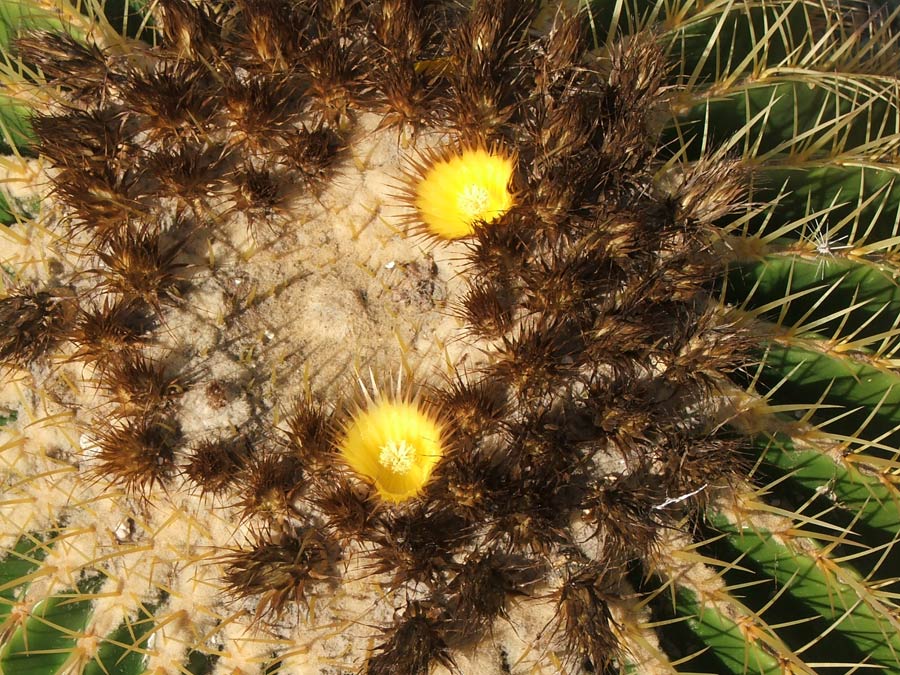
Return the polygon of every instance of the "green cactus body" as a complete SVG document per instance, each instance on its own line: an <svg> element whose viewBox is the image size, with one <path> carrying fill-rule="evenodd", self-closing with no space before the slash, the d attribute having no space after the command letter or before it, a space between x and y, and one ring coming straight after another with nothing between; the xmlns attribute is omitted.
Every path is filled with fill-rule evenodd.
<svg viewBox="0 0 900 675"><path fill-rule="evenodd" d="M568 2L365 0L260 0L84 4L0 1L0 147L0 476L0 672L36 675L440 673L900 673L900 613L897 608L900 415L898 254L900 213L900 8L859 2Z"/></svg>

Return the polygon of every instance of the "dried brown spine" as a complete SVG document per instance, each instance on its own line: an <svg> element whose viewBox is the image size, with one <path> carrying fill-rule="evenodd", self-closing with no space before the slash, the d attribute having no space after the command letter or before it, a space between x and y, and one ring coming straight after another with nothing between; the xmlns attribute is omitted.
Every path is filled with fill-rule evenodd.
<svg viewBox="0 0 900 675"><path fill-rule="evenodd" d="M226 589L236 599L254 598L256 604L255 619L265 618L269 620L279 617L296 606L307 603L307 594L314 585L334 579L335 547L320 530L312 527L299 527L290 531L280 530L258 532L247 547L236 550L222 557L221 562L225 567L223 581Z"/></svg>
<svg viewBox="0 0 900 675"><path fill-rule="evenodd" d="M38 291L19 288L0 300L0 365L25 368L44 356L69 333L77 311L74 294L67 289L62 288Z"/></svg>

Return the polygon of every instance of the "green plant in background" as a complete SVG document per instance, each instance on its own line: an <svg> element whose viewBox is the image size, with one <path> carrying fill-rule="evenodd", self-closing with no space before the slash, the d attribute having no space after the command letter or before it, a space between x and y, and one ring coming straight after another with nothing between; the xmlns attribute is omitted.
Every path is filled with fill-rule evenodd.
<svg viewBox="0 0 900 675"><path fill-rule="evenodd" d="M0 567L0 662L5 673L314 672L424 673L443 668L464 672L835 673L900 671L898 450L900 438L898 250L900 217L900 8L862 3L768 2L592 2L573 12L529 3L161 1L143 9L13 2L2 5L4 289L0 310L2 525L6 554ZM454 244L463 286L450 304L483 360L442 380L413 372L450 438L421 494L392 505L342 465L334 450L353 419L352 395L334 385L305 387L273 357L257 368L255 354L278 346L278 334L249 339L234 308L217 320L220 342L166 342L216 281L229 299L263 255L232 245L236 231L250 229L264 248L298 235L266 231L281 216L299 230L315 220L295 200L328 203L328 185L373 137L421 163L403 186L414 224L425 210L416 201L431 162L467 147L512 149L518 165L513 205L500 216L465 224L475 233ZM236 398L252 412L229 417L227 436L190 429L190 413L236 409ZM287 294L300 275L234 301L249 308ZM222 352L243 379L213 376ZM408 439L388 443L405 462ZM412 346L404 357L428 361Z"/></svg>

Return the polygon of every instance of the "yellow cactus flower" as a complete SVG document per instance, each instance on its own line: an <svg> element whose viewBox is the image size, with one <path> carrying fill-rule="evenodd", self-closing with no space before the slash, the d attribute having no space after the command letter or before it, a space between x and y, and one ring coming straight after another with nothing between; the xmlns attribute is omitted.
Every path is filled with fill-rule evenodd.
<svg viewBox="0 0 900 675"><path fill-rule="evenodd" d="M480 146L449 149L431 156L423 163L416 165L418 172L412 179L407 194L426 233L442 239L458 239L473 235L477 223L491 223L503 215L513 206L515 199L510 187L515 166L515 158L497 148L488 149Z"/></svg>
<svg viewBox="0 0 900 675"><path fill-rule="evenodd" d="M339 449L345 461L358 474L372 481L383 499L399 503L416 495L427 482L434 467L444 453L444 431L441 423L435 414L414 401L381 399L370 402L368 407L359 410L346 425Z"/></svg>

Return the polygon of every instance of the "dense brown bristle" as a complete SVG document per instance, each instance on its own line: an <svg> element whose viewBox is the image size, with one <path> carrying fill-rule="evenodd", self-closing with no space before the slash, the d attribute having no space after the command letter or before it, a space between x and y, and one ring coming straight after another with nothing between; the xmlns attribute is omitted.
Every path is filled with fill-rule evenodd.
<svg viewBox="0 0 900 675"><path fill-rule="evenodd" d="M491 339L503 336L512 328L514 309L512 301L512 292L498 282L487 279L483 279L476 282L469 281L467 290L460 302L458 313L462 316L473 334L479 337Z"/></svg>
<svg viewBox="0 0 900 675"><path fill-rule="evenodd" d="M287 446L288 452L295 456L306 467L315 467L328 459L333 447L335 439L334 427L332 423L332 414L321 402L310 397L301 397L294 404L285 421Z"/></svg>
<svg viewBox="0 0 900 675"><path fill-rule="evenodd" d="M266 168L256 169L249 163L230 174L229 179L235 186L229 193L229 197L235 211L239 211L246 215L252 226L260 219L266 219L282 212L282 206L287 194L286 188L283 177Z"/></svg>
<svg viewBox="0 0 900 675"><path fill-rule="evenodd" d="M169 242L155 227L144 225L131 225L111 235L98 255L105 267L93 271L102 276L102 284L105 289L125 295L139 298L158 311L162 301L171 301L179 296L179 287L183 281L183 275L188 266L177 259L186 242L182 239Z"/></svg>
<svg viewBox="0 0 900 675"><path fill-rule="evenodd" d="M569 77L572 70L581 64L581 60L590 43L588 38L589 22L587 12L569 12L561 6L555 16L552 28L546 38L541 42L543 60L540 66L540 88L547 92L561 79Z"/></svg>
<svg viewBox="0 0 900 675"><path fill-rule="evenodd" d="M364 675L428 675L431 671L431 665L436 662L451 670L455 670L455 666L451 657L445 633L448 627L447 619L440 607L420 602L410 602L400 620L385 631L385 640L375 647L373 654L369 658L363 671Z"/></svg>
<svg viewBox="0 0 900 675"><path fill-rule="evenodd" d="M538 4L531 0L525 2L504 0L498 2L476 2L467 17L446 36L447 48L452 65L446 73L451 82L448 94L443 103L444 114L450 125L466 136L474 135L484 140L494 138L516 115L525 83L519 61L525 48L528 27L534 17Z"/></svg>
<svg viewBox="0 0 900 675"><path fill-rule="evenodd" d="M642 364L647 358L654 342L654 336L637 312L630 314L631 305L615 310L607 309L587 335L585 352L588 359L595 365L610 369L622 386L638 376ZM628 391L622 391L616 382L616 389L605 396L602 391L591 392L596 396L599 403L605 404L609 398L618 394L623 394L623 401L635 400L632 395L645 393L639 387Z"/></svg>
<svg viewBox="0 0 900 675"><path fill-rule="evenodd" d="M145 195L145 185L137 173L129 170L122 172L113 170L104 177L94 177L79 171L63 170L54 176L54 193L69 210L63 217L62 222L68 230L70 244L85 244L81 248L86 251L102 249L110 240L128 227L128 222L148 215L148 210L143 199Z"/></svg>
<svg viewBox="0 0 900 675"><path fill-rule="evenodd" d="M301 63L301 69L308 82L307 94L310 98L311 110L319 121L330 128L339 129L345 126L349 121L351 111L362 97L362 92L365 85L362 65L363 57L357 41L346 38L337 31L333 32L312 45L305 55Z"/></svg>
<svg viewBox="0 0 900 675"><path fill-rule="evenodd" d="M191 449L188 462L183 471L184 475L197 486L202 494L220 494L236 481L237 476L247 463L250 455L250 443L246 437L233 437L216 439L208 438L195 443Z"/></svg>
<svg viewBox="0 0 900 675"><path fill-rule="evenodd" d="M532 554L548 555L552 550L572 547L573 541L568 526L572 505L565 494L564 475L546 476L539 480L527 480L520 482L522 476L510 477L493 497L489 508L492 518L485 537L493 545L528 552Z"/></svg>
<svg viewBox="0 0 900 675"><path fill-rule="evenodd" d="M203 142L199 143L185 143L159 150L150 154L147 159L147 171L158 183L158 190L161 197L176 197L181 204L200 212L208 199L219 189L223 182L223 175L228 150L222 146Z"/></svg>
<svg viewBox="0 0 900 675"><path fill-rule="evenodd" d="M127 148L128 138L124 122L113 107L91 106L84 109L73 109L57 114L39 114L32 117L31 124L38 139L37 150L59 168L65 168L80 172L85 178L92 177L100 181L98 188L108 186L110 176L115 176L119 168L118 161Z"/></svg>
<svg viewBox="0 0 900 675"><path fill-rule="evenodd" d="M651 117L666 101L663 83L669 67L663 47L652 36L641 34L613 44L610 56L610 71L607 76L608 88L602 113L607 119L603 142L598 144L602 147L602 155L611 172L628 172L646 164L653 147L654 134L648 133Z"/></svg>
<svg viewBox="0 0 900 675"><path fill-rule="evenodd" d="M274 71L282 71L289 70L304 50L303 38L310 18L302 14L303 4L282 0L238 0L237 5L240 10L246 36L247 45L262 69Z"/></svg>
<svg viewBox="0 0 900 675"><path fill-rule="evenodd" d="M609 603L618 598L618 589L615 579L621 576L621 571L604 563L594 562L569 572L568 576L559 592L558 619L568 659L588 658L595 672L601 672L612 661L620 656L621 644L615 632L617 625L611 614Z"/></svg>
<svg viewBox="0 0 900 675"><path fill-rule="evenodd" d="M717 157L706 157L690 165L682 174L675 177L675 182L670 198L676 207L675 219L680 221L684 220L704 226L709 226L726 216L747 207L748 168L742 163L732 159Z"/></svg>
<svg viewBox="0 0 900 675"><path fill-rule="evenodd" d="M114 484L122 486L129 495L147 499L154 488L163 487L174 471L174 457L181 439L180 430L175 420L152 414L128 417L100 428L91 438L92 448L87 451L93 456L91 471L99 478L105 479Z"/></svg>
<svg viewBox="0 0 900 675"><path fill-rule="evenodd" d="M244 81L230 81L223 94L224 115L232 135L230 144L244 143L248 149L265 151L283 143L294 133L300 106L298 84L288 77L280 75L260 75Z"/></svg>
<svg viewBox="0 0 900 675"><path fill-rule="evenodd" d="M377 545L371 554L375 571L393 575L395 585L399 586L411 579L433 584L441 574L454 569L453 553L470 538L473 533L464 519L452 510L432 510L421 504L400 513L386 514L367 535Z"/></svg>
<svg viewBox="0 0 900 675"><path fill-rule="evenodd" d="M454 642L465 643L482 635L489 630L495 618L505 615L506 602L509 595L526 595L530 587L541 579L545 571L542 565L526 558L513 556L495 551L475 553L468 559L448 586L448 607L453 626Z"/></svg>
<svg viewBox="0 0 900 675"><path fill-rule="evenodd" d="M577 241L570 244L557 244L524 272L523 296L522 303L527 312L562 322L567 318L588 327L594 319L598 301L617 288L621 276L613 262L605 259L586 242Z"/></svg>
<svg viewBox="0 0 900 675"><path fill-rule="evenodd" d="M163 35L164 41L169 48L177 56L194 60L216 61L221 47L221 36L222 30L213 8L207 3L196 4L186 0L160 0L154 4L156 20Z"/></svg>
<svg viewBox="0 0 900 675"><path fill-rule="evenodd" d="M0 366L26 367L42 357L68 333L76 315L77 307L73 293L65 288L37 291L22 288L13 290L10 294L0 300Z"/></svg>
<svg viewBox="0 0 900 675"><path fill-rule="evenodd" d="M508 283L509 278L515 278L525 264L527 253L531 244L530 240L535 228L533 214L521 209L514 207L491 224L476 225L474 237L464 242L467 249L465 262L470 271Z"/></svg>
<svg viewBox="0 0 900 675"><path fill-rule="evenodd" d="M528 29L540 5L534 0L476 0L467 19L447 37L448 49L454 60L459 80L475 82L482 80L494 81L505 80L508 86L512 84L516 74L512 69L525 46Z"/></svg>
<svg viewBox="0 0 900 675"><path fill-rule="evenodd" d="M277 618L296 605L306 604L307 593L312 586L334 578L335 548L319 530L310 527L294 529L290 531L273 531L258 533L248 547L236 550L222 558L221 562L225 567L223 581L228 592L237 599L256 598L256 619L263 617Z"/></svg>
<svg viewBox="0 0 900 675"><path fill-rule="evenodd" d="M473 443L496 431L500 422L508 412L508 403L506 389L495 381L480 379L473 381L468 377L457 371L456 377L432 394L440 410L450 423L454 440L463 441L468 449Z"/></svg>
<svg viewBox="0 0 900 675"><path fill-rule="evenodd" d="M376 95L383 118L380 127L394 126L409 126L416 130L427 123L431 116L424 79L416 70L416 63L411 60L402 61L392 60L379 71L376 78L378 95Z"/></svg>
<svg viewBox="0 0 900 675"><path fill-rule="evenodd" d="M328 35L328 31L332 28L342 32L352 27L354 23L361 20L364 4L362 0L307 0L315 13L318 25L319 35Z"/></svg>
<svg viewBox="0 0 900 675"><path fill-rule="evenodd" d="M410 0L384 0L380 3L372 3L369 9L373 35L383 47L397 52L401 59L415 56L421 47L424 40L423 30L421 24L421 8L420 3Z"/></svg>
<svg viewBox="0 0 900 675"><path fill-rule="evenodd" d="M81 42L68 34L48 31L30 31L15 39L15 45L19 56L24 62L33 64L39 68L48 82L62 89L75 100L96 100L105 95L108 86L115 83L118 78L109 70L105 57L97 45Z"/></svg>
<svg viewBox="0 0 900 675"><path fill-rule="evenodd" d="M624 270L637 272L636 266L645 263L642 259L647 253L655 249L656 234L638 215L624 210L603 208L596 211L589 220L594 233L589 240L589 244L596 254L614 262Z"/></svg>
<svg viewBox="0 0 900 675"><path fill-rule="evenodd" d="M327 526L332 535L340 541L355 540L361 539L383 515L384 503L370 485L352 480L345 476L335 475L317 475L315 489L310 499L324 514Z"/></svg>
<svg viewBox="0 0 900 675"><path fill-rule="evenodd" d="M253 516L278 520L292 513L294 500L305 487L303 465L298 457L290 453L268 451L254 457L240 477L240 493L242 497L235 505L242 511L244 519Z"/></svg>
<svg viewBox="0 0 900 675"><path fill-rule="evenodd" d="M599 114L606 89L605 79L591 67L575 63L584 45L574 43L575 22L563 19L549 37L542 53L535 80L534 98L523 121L527 139L523 153L527 158L523 167L527 177L529 199L543 216L556 220L567 216L593 202L606 168L598 161L597 142L602 136Z"/></svg>
<svg viewBox="0 0 900 675"><path fill-rule="evenodd" d="M585 157L579 153L571 157L544 159L539 156L532 161L526 163L527 201L538 217L547 224L542 233L551 244L558 235L567 233L567 229L579 221L573 219L583 216L579 208L584 202L585 192L592 192L594 187L601 178L590 176L596 169L593 157ZM570 141L574 144L581 143L581 138Z"/></svg>
<svg viewBox="0 0 900 675"><path fill-rule="evenodd" d="M569 401L564 410L559 403L547 402L530 406L530 414L520 419L507 421L503 429L503 438L519 459L528 476L536 479L546 472L552 472L554 468L563 468L569 473L568 481L573 479L579 467L580 440L594 437L591 415L579 415L579 409Z"/></svg>
<svg viewBox="0 0 900 675"><path fill-rule="evenodd" d="M122 94L130 110L139 115L134 121L149 137L151 141L166 144L188 139L196 142L206 138L205 124L214 110L214 99L207 69L201 65L181 60L161 61L147 72L136 70L130 73Z"/></svg>
<svg viewBox="0 0 900 675"><path fill-rule="evenodd" d="M90 33L85 46L71 38L34 33L18 41L21 57L33 60L53 85L51 113L33 116L37 147L50 169L46 172L58 207L46 225L73 242L73 278L87 309L78 310L63 290L17 292L0 302L0 365L26 366L69 339L76 359L93 365L98 407L84 437L84 463L134 498L177 486L179 498L213 497L206 505L223 509L209 534L254 532L245 545L220 558L225 588L281 638L298 622L284 614L301 610L309 597L310 623L333 611L344 612L342 601L317 613L322 581L341 584L336 563L345 544L349 554L345 574L362 564L379 591L376 616L397 608L394 625L384 628L364 668L370 675L427 675L436 664L454 671L452 650L480 650L516 595L529 596L540 582L558 589L558 631L572 663L595 673L621 657L612 608L632 572L647 572L665 530L700 520L703 506L744 472L737 442L718 434L725 378L748 361L748 342L734 319L709 307L722 271L719 220L746 206L744 168L720 156L681 164L657 146L668 71L663 45L652 35L609 40L602 50L589 50L591 13L558 11L548 35L535 21L547 4L537 0L153 0L151 11L157 45L102 40ZM352 472L336 446L345 417L331 410L342 398L328 375L312 372L327 399L301 398L268 430L262 420L302 384L277 371L271 380L288 388L258 387L271 368L303 360L289 344L305 327L294 325L271 340L263 313L285 309L307 286L279 295L296 275L263 269L273 259L297 262L290 228L279 228L278 250L248 249L230 235L244 226L307 221L314 236L336 222L332 250L348 251L343 199L358 177L366 194L395 158L381 134L388 125L403 125L398 139L433 148L414 151L401 200L409 213L407 231L432 237L449 255L427 259L429 272L458 272L447 304L466 325L446 356L451 374L443 382L433 368L436 351L423 349L432 325L413 326L412 369L432 384L419 401L439 415L440 457L418 492L402 503ZM469 196L449 194L446 210L480 214L451 245L426 228L419 187L436 162L461 155L461 149L501 155L508 194L502 209L463 209ZM190 302L218 305L216 321L204 321L198 343L177 358L151 358L172 341L192 347ZM421 451L409 441L378 443L379 463L396 474L413 471L382 458ZM175 372L174 362L208 369L204 390L179 398L193 377ZM191 274L208 251L211 276L190 289ZM307 259L311 271L328 276L325 249ZM338 637L345 656L358 659L352 630ZM395 316L404 341L408 316ZM173 325L175 335L155 334L161 326ZM384 328L384 314L368 317Z"/></svg>
<svg viewBox="0 0 900 675"><path fill-rule="evenodd" d="M577 374L577 357L581 351L582 336L577 328L565 319L555 320L541 317L521 324L514 335L504 336L496 351L496 361L486 368L486 372L511 386L522 401L536 399L548 394L565 379Z"/></svg>
<svg viewBox="0 0 900 675"><path fill-rule="evenodd" d="M320 125L310 128L302 126L286 136L277 156L291 168L298 172L300 181L310 188L320 187L330 175L330 169L342 147L341 140L335 132L326 126Z"/></svg>
<svg viewBox="0 0 900 675"><path fill-rule="evenodd" d="M694 509L701 510L710 500L715 490L727 486L733 486L740 476L747 475L749 468L741 452L742 444L738 439L710 437L706 439L675 438L661 459L663 463L660 469L660 482L664 487L667 498L676 499L687 496L676 503L680 509Z"/></svg>
<svg viewBox="0 0 900 675"><path fill-rule="evenodd" d="M121 414L126 415L148 414L152 412L158 412L170 406L184 391L186 384L183 378L171 373L169 367L164 361L151 359L145 352L129 349L117 353L107 361L101 364L101 383L109 399L117 405Z"/></svg>
<svg viewBox="0 0 900 675"><path fill-rule="evenodd" d="M147 307L140 299L132 297L111 298L107 296L100 305L80 310L73 329L69 337L78 349L73 355L74 359L95 363L101 368L120 352L133 349L149 340L148 333L155 326Z"/></svg>
<svg viewBox="0 0 900 675"><path fill-rule="evenodd" d="M389 0L379 3L373 3L369 9L374 39L370 77L376 92L375 98L384 117L381 126L396 125L409 125L416 129L427 122L430 116L428 111L432 79L421 65L430 58L422 52L425 46L427 29L423 24L423 7L409 0Z"/></svg>
<svg viewBox="0 0 900 675"><path fill-rule="evenodd" d="M515 459L508 446L501 443L472 443L458 442L436 467L431 480L424 490L429 502L439 508L443 507L457 514L470 524L480 524L487 518L491 517L494 505L510 498L510 477L514 472Z"/></svg>
<svg viewBox="0 0 900 675"><path fill-rule="evenodd" d="M747 330L741 326L737 317L718 316L712 312L693 318L692 324L679 326L670 344L669 353L662 359L671 371L667 378L687 388L694 387L698 392L711 393L723 382L723 376L734 371L740 365L746 363L753 348L753 341Z"/></svg>
<svg viewBox="0 0 900 675"><path fill-rule="evenodd" d="M512 118L515 112L515 104L509 97L504 95L502 85L493 83L485 79L473 81L467 79L450 86L448 94L439 111L446 124L462 137L474 139L487 144L500 136L502 129Z"/></svg>
<svg viewBox="0 0 900 675"><path fill-rule="evenodd" d="M584 502L586 522L598 528L598 532L604 539L604 550L615 559L627 559L648 554L657 545L660 526L654 508L665 501L665 495L659 484L660 480L645 468L639 468L629 474L609 477L593 486Z"/></svg>

